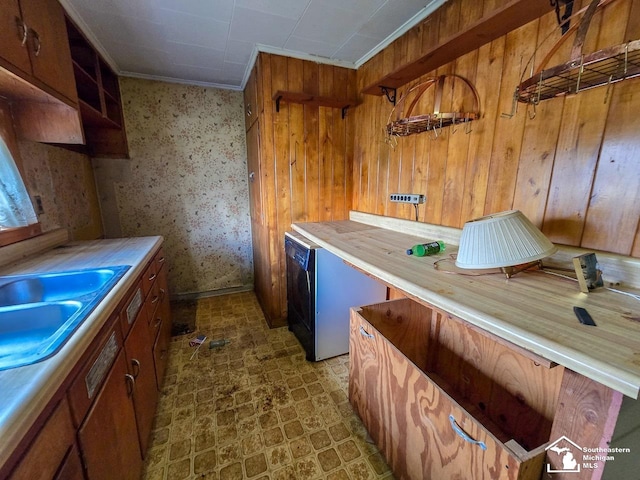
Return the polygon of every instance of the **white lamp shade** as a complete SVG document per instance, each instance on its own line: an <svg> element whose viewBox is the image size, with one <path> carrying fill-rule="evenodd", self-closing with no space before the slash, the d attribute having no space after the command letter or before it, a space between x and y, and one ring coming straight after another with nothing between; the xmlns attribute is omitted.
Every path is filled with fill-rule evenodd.
<svg viewBox="0 0 640 480"><path fill-rule="evenodd" d="M478 218L465 223L461 236L456 263L457 267L471 269L498 268L514 266L536 261L553 254L556 250L555 246L520 210L511 210Z"/></svg>

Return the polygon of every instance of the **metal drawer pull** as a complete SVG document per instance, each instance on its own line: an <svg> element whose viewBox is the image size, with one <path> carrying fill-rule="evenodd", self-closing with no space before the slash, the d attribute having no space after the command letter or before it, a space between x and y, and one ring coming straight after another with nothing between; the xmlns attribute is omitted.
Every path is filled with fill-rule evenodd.
<svg viewBox="0 0 640 480"><path fill-rule="evenodd" d="M135 387L135 379L132 375L128 374L125 374L125 378L127 383L127 393L129 397L133 395Z"/></svg>
<svg viewBox="0 0 640 480"><path fill-rule="evenodd" d="M131 360L131 363L134 371L133 374L134 379L137 379L138 375L139 376L141 364L140 363L137 359L135 359L135 358Z"/></svg>
<svg viewBox="0 0 640 480"><path fill-rule="evenodd" d="M156 276L157 276L156 273L154 273L148 277L148 280L151 281L155 280Z"/></svg>
<svg viewBox="0 0 640 480"><path fill-rule="evenodd" d="M453 415L449 415L450 424L455 433L468 443L474 444L479 446L482 450L486 450L488 448L484 442L475 440L472 438L465 432L462 429L458 424Z"/></svg>
<svg viewBox="0 0 640 480"><path fill-rule="evenodd" d="M41 40L39 34L35 30L31 29L32 35L33 35L34 49L34 55L38 57L41 51Z"/></svg>
<svg viewBox="0 0 640 480"><path fill-rule="evenodd" d="M360 325L359 328L361 335L365 337L370 339L374 339L374 335L369 333L364 329L362 325Z"/></svg>
<svg viewBox="0 0 640 480"><path fill-rule="evenodd" d="M18 32L21 38L21 47L24 47L26 45L28 38L28 31L29 31L28 27L26 23L16 16L15 18L16 24L18 28Z"/></svg>

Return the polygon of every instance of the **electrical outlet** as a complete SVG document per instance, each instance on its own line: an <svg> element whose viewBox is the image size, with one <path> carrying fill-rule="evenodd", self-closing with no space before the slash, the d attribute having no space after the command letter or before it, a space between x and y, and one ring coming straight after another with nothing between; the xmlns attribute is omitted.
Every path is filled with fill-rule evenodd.
<svg viewBox="0 0 640 480"><path fill-rule="evenodd" d="M394 193L390 195L390 201L399 203L420 204L425 203L426 199L426 196L421 194Z"/></svg>
<svg viewBox="0 0 640 480"><path fill-rule="evenodd" d="M39 215L44 214L44 210L41 197L40 195L35 195L34 198L36 210L36 213Z"/></svg>

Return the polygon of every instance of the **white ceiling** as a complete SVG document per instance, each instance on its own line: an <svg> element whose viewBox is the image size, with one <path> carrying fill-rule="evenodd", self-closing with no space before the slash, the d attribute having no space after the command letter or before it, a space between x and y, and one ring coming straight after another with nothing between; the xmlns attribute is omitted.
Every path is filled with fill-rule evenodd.
<svg viewBox="0 0 640 480"><path fill-rule="evenodd" d="M356 68L407 30L437 9L447 0L60 0L68 13L117 72L125 75L233 89L243 88L258 51L264 51Z"/></svg>

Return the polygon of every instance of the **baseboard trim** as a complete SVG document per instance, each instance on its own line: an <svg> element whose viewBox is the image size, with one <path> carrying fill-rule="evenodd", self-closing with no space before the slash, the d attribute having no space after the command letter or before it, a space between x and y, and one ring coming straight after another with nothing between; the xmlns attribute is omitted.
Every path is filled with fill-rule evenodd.
<svg viewBox="0 0 640 480"><path fill-rule="evenodd" d="M243 285L245 286L232 287L216 290L201 292L196 292L176 294L170 294L170 301L180 302L181 301L191 301L210 297L219 296L250 291L254 289L254 285Z"/></svg>

